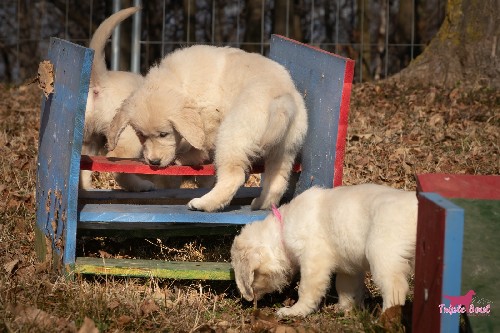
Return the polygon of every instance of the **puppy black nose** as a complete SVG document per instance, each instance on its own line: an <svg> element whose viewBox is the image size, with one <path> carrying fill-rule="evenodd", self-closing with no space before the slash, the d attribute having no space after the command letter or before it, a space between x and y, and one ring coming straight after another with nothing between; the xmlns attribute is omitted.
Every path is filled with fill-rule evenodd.
<svg viewBox="0 0 500 333"><path fill-rule="evenodd" d="M161 164L161 160L159 159L148 159L148 163L151 165L157 166Z"/></svg>

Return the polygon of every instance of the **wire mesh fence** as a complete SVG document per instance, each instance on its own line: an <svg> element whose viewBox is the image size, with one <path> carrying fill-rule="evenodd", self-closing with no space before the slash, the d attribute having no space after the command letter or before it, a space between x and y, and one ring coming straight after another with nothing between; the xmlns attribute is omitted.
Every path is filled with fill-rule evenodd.
<svg viewBox="0 0 500 333"><path fill-rule="evenodd" d="M122 23L117 30L107 52L111 68L145 73L147 69L164 55L177 48L197 44L225 45L242 48L248 51L267 54L270 34L277 33L356 60L355 81L359 82L384 78L399 71L418 55L438 30L444 17L446 0L239 0L110 0L106 1L88 0L5 0L0 2L0 82L19 82L35 76L38 63L46 54L49 38L55 36L86 45L100 22L117 10L131 6L141 6L142 10L132 18Z"/></svg>

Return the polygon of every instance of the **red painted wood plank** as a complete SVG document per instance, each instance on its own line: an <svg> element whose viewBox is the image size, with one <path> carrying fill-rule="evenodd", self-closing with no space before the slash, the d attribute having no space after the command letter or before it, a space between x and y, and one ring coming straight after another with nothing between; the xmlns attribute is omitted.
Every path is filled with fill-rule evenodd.
<svg viewBox="0 0 500 333"><path fill-rule="evenodd" d="M445 224L446 211L427 198L419 195L416 254L415 265L415 280L414 291L413 314L412 318L413 332L440 332L440 315L438 306L441 302L443 281L443 265Z"/></svg>
<svg viewBox="0 0 500 333"><path fill-rule="evenodd" d="M432 192L437 193L447 198L481 199L500 200L500 176L494 175L477 175L455 174L422 174L417 176L417 190L420 192Z"/></svg>
<svg viewBox="0 0 500 333"><path fill-rule="evenodd" d="M103 172L114 172L125 173L148 174L165 175L178 176L182 175L191 176L215 175L215 166L211 164L195 166L184 166L174 165L162 168L148 165L144 163L141 159L125 158L110 158L103 156L92 156L82 155L81 159L80 168L83 170L89 170ZM258 166L253 166L251 173L260 173L264 172L263 166L256 165ZM301 168L300 164L295 164L293 171L296 172L300 172Z"/></svg>
<svg viewBox="0 0 500 333"><path fill-rule="evenodd" d="M352 60L347 60L346 65L340 110L336 148L335 164L334 166L335 170L334 175L333 186L342 186L343 170L344 160L345 154L348 123L348 118L350 107L350 98L354 73L355 62Z"/></svg>

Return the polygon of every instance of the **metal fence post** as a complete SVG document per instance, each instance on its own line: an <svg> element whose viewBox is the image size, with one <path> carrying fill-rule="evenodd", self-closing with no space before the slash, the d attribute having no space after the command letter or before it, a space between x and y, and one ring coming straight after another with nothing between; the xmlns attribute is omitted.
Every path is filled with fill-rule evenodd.
<svg viewBox="0 0 500 333"><path fill-rule="evenodd" d="M115 71L119 70L120 50L120 25L119 25L115 27L112 37L111 60L111 70ZM120 0L113 0L113 12L115 13L119 11L120 11L121 7Z"/></svg>
<svg viewBox="0 0 500 333"><path fill-rule="evenodd" d="M140 50L141 28L141 12L139 11L133 15L132 30L131 53L131 72L140 73ZM134 0L134 6L138 7L142 7L141 0Z"/></svg>

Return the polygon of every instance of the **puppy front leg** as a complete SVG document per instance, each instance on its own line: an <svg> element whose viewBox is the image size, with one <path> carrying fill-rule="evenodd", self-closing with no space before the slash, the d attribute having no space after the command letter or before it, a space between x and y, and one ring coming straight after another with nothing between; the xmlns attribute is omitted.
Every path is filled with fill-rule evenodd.
<svg viewBox="0 0 500 333"><path fill-rule="evenodd" d="M245 169L240 166L234 165L229 167L225 166L218 168L217 175L217 181L214 188L209 192L200 198L192 199L188 204L189 209L210 212L217 211L222 209L229 204L239 187L243 185L245 180Z"/></svg>
<svg viewBox="0 0 500 333"><path fill-rule="evenodd" d="M317 257L313 258L305 258L309 264L302 264L301 271L301 278L299 288L299 298L296 304L291 307L285 307L278 310L277 315L281 317L286 316L306 316L316 310L321 300L325 296L330 284L331 265L324 260L316 260Z"/></svg>

